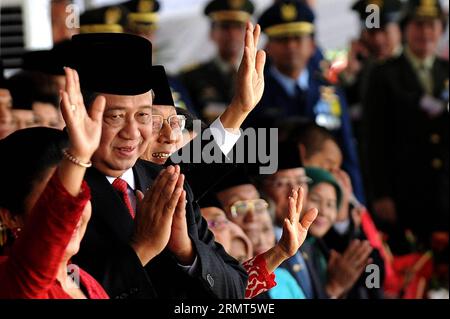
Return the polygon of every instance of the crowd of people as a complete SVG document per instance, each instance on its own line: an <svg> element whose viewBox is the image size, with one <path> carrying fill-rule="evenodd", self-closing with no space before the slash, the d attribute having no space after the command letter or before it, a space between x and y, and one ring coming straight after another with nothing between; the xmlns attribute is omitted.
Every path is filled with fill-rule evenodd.
<svg viewBox="0 0 450 319"><path fill-rule="evenodd" d="M251 0L210 0L203 11L210 20L210 35L218 53L211 61L185 68L180 74L170 75L152 58L160 4L157 0L135 0L82 12L78 30L66 26L68 0L51 0L54 48L24 53L22 69L6 76L0 71L0 159L3 181L0 185L0 298L101 299L113 298L228 299L325 299L448 298L449 174L449 61L436 53L448 23L448 14L437 0L357 0L351 8L361 21L359 38L351 42L345 66L337 69L317 43L315 1L297 0L277 0L259 16L254 16L255 7ZM278 153L275 172L261 174L262 159L251 161L262 150ZM276 148L263 136L262 131L277 128ZM258 129L256 146L244 138L246 129ZM188 159L177 160L188 152Z"/></svg>

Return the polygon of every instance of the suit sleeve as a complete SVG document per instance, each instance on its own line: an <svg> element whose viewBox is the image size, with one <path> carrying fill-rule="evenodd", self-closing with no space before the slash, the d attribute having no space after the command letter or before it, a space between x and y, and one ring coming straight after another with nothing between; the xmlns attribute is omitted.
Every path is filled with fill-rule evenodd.
<svg viewBox="0 0 450 319"><path fill-rule="evenodd" d="M196 203L191 202L188 204L193 206L191 210L194 214L195 228L198 230L196 234L190 232L190 235L197 253L197 257L199 262L199 266L194 276L201 284L208 291L214 296L220 299L244 299L248 276L244 268L233 258L226 253L222 246L216 243L213 235L209 230L206 222L201 215L199 207ZM192 194L188 187L188 192Z"/></svg>
<svg viewBox="0 0 450 319"><path fill-rule="evenodd" d="M188 234L192 241L196 254L197 261L194 271L189 273L179 266L175 256L167 249L150 261L145 267L152 282L155 285L159 298L178 299L243 299L247 282L247 273L236 260L227 254L221 245L215 242L213 234L208 229L207 223L201 216L198 205L192 202L192 192L189 186L186 187L188 202L186 209L186 216L188 225Z"/></svg>

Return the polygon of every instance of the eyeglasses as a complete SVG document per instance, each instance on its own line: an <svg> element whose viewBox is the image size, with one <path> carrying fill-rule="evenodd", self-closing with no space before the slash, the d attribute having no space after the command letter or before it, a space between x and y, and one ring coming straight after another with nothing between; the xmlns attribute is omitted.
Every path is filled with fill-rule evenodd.
<svg viewBox="0 0 450 319"><path fill-rule="evenodd" d="M242 216L245 216L250 210L254 210L256 214L257 213L262 213L266 211L269 206L269 205L265 200L261 199L255 199L257 200L252 200L238 201L232 204L230 209L232 217L235 218Z"/></svg>
<svg viewBox="0 0 450 319"><path fill-rule="evenodd" d="M229 224L229 220L225 219L220 219L222 220L214 220L208 221L208 227L211 229L221 230L221 229L225 228L225 226Z"/></svg>
<svg viewBox="0 0 450 319"><path fill-rule="evenodd" d="M268 181L268 185L278 188L287 188L287 187L291 188L295 188L312 182L312 179L307 176L302 176L294 179L290 178L278 178Z"/></svg>
<svg viewBox="0 0 450 319"><path fill-rule="evenodd" d="M165 120L167 122L172 130L180 130L180 131L184 130L186 123L186 117L183 115L174 115L170 116L166 119L161 115L152 115L152 126L153 132L159 132L162 128Z"/></svg>

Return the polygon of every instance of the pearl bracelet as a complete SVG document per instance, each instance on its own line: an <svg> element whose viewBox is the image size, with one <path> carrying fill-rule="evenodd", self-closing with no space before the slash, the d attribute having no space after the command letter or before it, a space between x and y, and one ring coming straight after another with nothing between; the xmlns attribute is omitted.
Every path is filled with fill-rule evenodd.
<svg viewBox="0 0 450 319"><path fill-rule="evenodd" d="M71 154L66 150L65 151L64 149L63 154L65 157L66 158L73 163L79 166L86 168L92 167L92 162L84 163L82 162Z"/></svg>

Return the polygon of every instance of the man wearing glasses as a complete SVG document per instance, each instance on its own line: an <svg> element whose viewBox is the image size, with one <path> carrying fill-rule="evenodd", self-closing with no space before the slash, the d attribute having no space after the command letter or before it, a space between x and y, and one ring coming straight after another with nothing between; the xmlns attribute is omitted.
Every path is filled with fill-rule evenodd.
<svg viewBox="0 0 450 319"><path fill-rule="evenodd" d="M260 194L250 178L244 167L237 167L220 183L216 186L214 190L220 203L229 219L240 227L250 239L254 247L259 246L259 240L260 230L258 216L267 212L269 205L265 200L261 198Z"/></svg>

